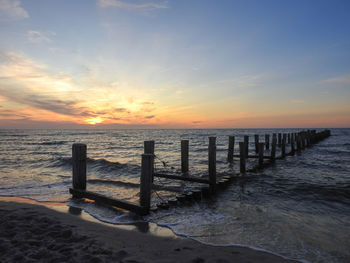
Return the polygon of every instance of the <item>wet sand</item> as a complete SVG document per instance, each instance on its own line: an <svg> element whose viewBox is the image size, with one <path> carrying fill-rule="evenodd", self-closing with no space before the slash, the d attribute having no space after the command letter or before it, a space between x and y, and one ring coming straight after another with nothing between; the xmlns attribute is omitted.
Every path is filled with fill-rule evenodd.
<svg viewBox="0 0 350 263"><path fill-rule="evenodd" d="M133 230L127 230L85 220L72 214L59 212L40 205L0 200L0 262L126 262L204 262L235 262L239 263L258 262L295 262L272 254L236 246L220 247L209 246L189 239L170 236L158 236Z"/></svg>

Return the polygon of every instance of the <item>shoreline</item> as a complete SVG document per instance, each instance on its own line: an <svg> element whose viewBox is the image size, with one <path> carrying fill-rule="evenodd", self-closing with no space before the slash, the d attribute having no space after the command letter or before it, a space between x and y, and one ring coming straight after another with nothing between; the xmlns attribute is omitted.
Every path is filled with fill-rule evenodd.
<svg viewBox="0 0 350 263"><path fill-rule="evenodd" d="M62 203L56 207L48 202L42 204L33 200L26 202L18 202L21 198L10 198L0 197L0 262L24 261L29 262L78 262L82 261L93 262L233 262L269 262L273 263L282 262L299 262L294 260L288 259L266 251L239 246L219 246L207 245L191 239L177 236L168 228L151 226L145 233L135 226L128 226L113 225L101 222L84 212L76 215L68 211L69 207Z"/></svg>

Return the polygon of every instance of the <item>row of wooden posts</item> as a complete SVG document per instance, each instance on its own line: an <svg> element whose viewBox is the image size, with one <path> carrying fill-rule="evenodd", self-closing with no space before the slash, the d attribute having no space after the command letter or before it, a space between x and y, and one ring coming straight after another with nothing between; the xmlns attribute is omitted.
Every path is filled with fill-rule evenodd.
<svg viewBox="0 0 350 263"><path fill-rule="evenodd" d="M208 156L208 179L189 176L189 140L181 140L181 175L167 174L156 173L154 169L154 141L144 141L144 153L141 160L140 193L139 205L124 201L111 198L95 193L86 191L86 150L87 148L85 144L73 144L72 151L73 177L73 188L70 188L70 192L74 197L81 198L87 198L124 209L133 211L142 215L148 214L151 206L151 197L154 177L159 177L171 179L195 182L209 185L209 193L214 194L218 185L216 173L216 137L209 137ZM245 174L247 170L246 163L246 158L258 158L258 165L251 170L260 169L269 164L273 164L276 159L281 159L288 155L293 155L298 152L327 137L330 136L330 131L326 130L318 132L311 130L294 133L285 134L279 133L273 133L270 145L270 135L266 133L264 142L259 142L259 135L254 135L255 149L255 155L249 155L249 136L244 136L243 142L239 142L239 153L237 156L234 151L235 141L235 136L229 136L227 159L229 163L234 163L234 157L238 157L240 161L240 174ZM281 147L281 156L276 157L276 147ZM290 152L286 152L286 145L290 145ZM264 155L265 149L270 151L268 156ZM204 188L208 193L208 186ZM269 161L264 163L264 159Z"/></svg>

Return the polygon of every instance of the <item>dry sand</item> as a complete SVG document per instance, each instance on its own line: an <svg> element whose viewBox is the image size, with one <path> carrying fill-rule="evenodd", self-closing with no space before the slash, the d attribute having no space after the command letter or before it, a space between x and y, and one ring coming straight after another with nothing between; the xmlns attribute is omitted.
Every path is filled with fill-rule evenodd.
<svg viewBox="0 0 350 263"><path fill-rule="evenodd" d="M232 246L228 247L220 247L208 246L186 238L162 237L136 231L126 230L84 220L74 215L58 212L44 206L6 201L0 201L0 262L130 262L240 262L244 263L253 262L296 262L267 253L261 252L246 248Z"/></svg>

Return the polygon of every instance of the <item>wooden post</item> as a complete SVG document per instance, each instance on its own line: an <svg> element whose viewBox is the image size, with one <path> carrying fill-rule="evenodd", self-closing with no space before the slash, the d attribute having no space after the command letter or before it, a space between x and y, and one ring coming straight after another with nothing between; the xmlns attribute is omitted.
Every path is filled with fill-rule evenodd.
<svg viewBox="0 0 350 263"><path fill-rule="evenodd" d="M286 143L290 144L291 142L291 135L292 134L288 133L288 142Z"/></svg>
<svg viewBox="0 0 350 263"><path fill-rule="evenodd" d="M301 139L301 145L303 151L305 148L305 135L303 131L300 135Z"/></svg>
<svg viewBox="0 0 350 263"><path fill-rule="evenodd" d="M281 133L278 133L278 147L281 147L282 136Z"/></svg>
<svg viewBox="0 0 350 263"><path fill-rule="evenodd" d="M144 141L144 154L153 154L154 156L154 148L155 142L152 140L148 141ZM152 181L153 183L154 173L154 162L153 160L152 175Z"/></svg>
<svg viewBox="0 0 350 263"><path fill-rule="evenodd" d="M210 188L212 193L215 192L216 180L216 137L209 137L208 157L208 161L209 161L208 165L209 175Z"/></svg>
<svg viewBox="0 0 350 263"><path fill-rule="evenodd" d="M271 162L275 162L276 148L276 134L274 133L272 137L271 152Z"/></svg>
<svg viewBox="0 0 350 263"><path fill-rule="evenodd" d="M228 154L227 158L228 162L232 163L233 161L234 150L235 136L229 136Z"/></svg>
<svg viewBox="0 0 350 263"><path fill-rule="evenodd" d="M82 144L76 143L72 145L72 164L73 184L73 189L87 190L86 189L86 170L87 148L85 144Z"/></svg>
<svg viewBox="0 0 350 263"><path fill-rule="evenodd" d="M269 146L270 142L269 143L270 139L270 135L269 134L265 134L265 142L266 150L269 150Z"/></svg>
<svg viewBox="0 0 350 263"><path fill-rule="evenodd" d="M152 154L142 154L141 170L140 187L140 205L145 208L148 209L150 208L151 198L151 191L152 185L153 171L152 169L154 165L154 155Z"/></svg>
<svg viewBox="0 0 350 263"><path fill-rule="evenodd" d="M247 159L248 156L249 148L249 136L245 135L247 136L244 136L245 151L245 155Z"/></svg>
<svg viewBox="0 0 350 263"><path fill-rule="evenodd" d="M189 140L181 140L181 170L183 174L188 173L189 167Z"/></svg>
<svg viewBox="0 0 350 263"><path fill-rule="evenodd" d="M295 141L293 133L292 132L291 141L291 154L294 155L295 153Z"/></svg>
<svg viewBox="0 0 350 263"><path fill-rule="evenodd" d="M263 167L263 163L264 149L264 143L259 143L259 156L258 154L259 158L258 160L259 162L259 167L261 168Z"/></svg>
<svg viewBox="0 0 350 263"><path fill-rule="evenodd" d="M258 153L259 151L259 135L254 135L255 141L255 152Z"/></svg>
<svg viewBox="0 0 350 263"><path fill-rule="evenodd" d="M283 134L282 142L281 147L281 157L283 158L285 157L286 143L286 134Z"/></svg>
<svg viewBox="0 0 350 263"><path fill-rule="evenodd" d="M246 171L246 152L245 154L246 149L245 142L239 142L240 156L240 173L244 174Z"/></svg>
<svg viewBox="0 0 350 263"><path fill-rule="evenodd" d="M144 153L147 154L154 154L154 141L152 140L150 141L144 141Z"/></svg>
<svg viewBox="0 0 350 263"><path fill-rule="evenodd" d="M311 134L309 129L308 131L307 129L306 138L306 147L310 147L311 146L310 137L311 137L310 134Z"/></svg>
<svg viewBox="0 0 350 263"><path fill-rule="evenodd" d="M301 138L299 133L297 133L296 135L295 133L296 139L297 151L300 152L301 150Z"/></svg>

